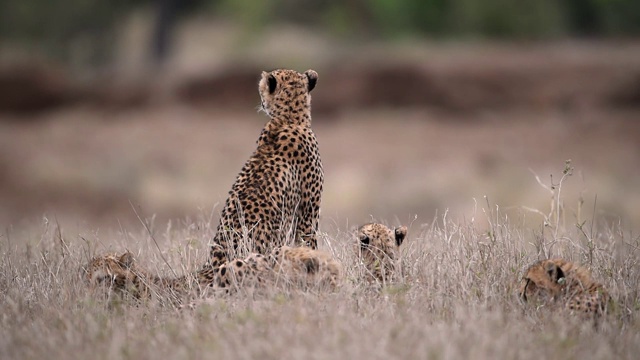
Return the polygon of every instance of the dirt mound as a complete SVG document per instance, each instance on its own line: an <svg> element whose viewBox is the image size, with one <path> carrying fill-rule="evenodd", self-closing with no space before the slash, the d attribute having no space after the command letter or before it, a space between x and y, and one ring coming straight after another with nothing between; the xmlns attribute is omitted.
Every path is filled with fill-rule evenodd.
<svg viewBox="0 0 640 360"><path fill-rule="evenodd" d="M81 84L61 68L50 65L45 65L38 63L23 63L0 66L0 113L22 115L21 119L40 113L63 107L81 104L87 104L108 110L145 106L153 93L151 84L143 82L133 83L103 76L95 79L87 84Z"/></svg>
<svg viewBox="0 0 640 360"><path fill-rule="evenodd" d="M75 96L75 90L68 78L62 71L39 64L13 64L0 67L0 112L29 113L47 110L69 104Z"/></svg>
<svg viewBox="0 0 640 360"><path fill-rule="evenodd" d="M180 100L196 106L217 106L245 108L255 106L259 104L259 96L256 90L261 70L253 68L232 68L220 73L204 74L204 75L187 79L176 86L176 96Z"/></svg>
<svg viewBox="0 0 640 360"><path fill-rule="evenodd" d="M415 58L411 60L378 59L334 61L319 67L321 85L314 93L314 111L320 113L333 113L347 110L386 107L417 107L459 112L521 108L542 109L558 108L563 110L599 107L640 107L640 63L633 54L623 53L604 58L595 47L577 54L567 50L558 55L547 56L544 47L539 49L498 51L463 56L450 54L438 60ZM168 94L156 90L151 80L132 83L116 77L103 77L81 87L61 71L48 67L31 64L21 64L17 66L0 68L0 112L30 113L80 103L88 103L100 108L142 107L149 105L150 99ZM202 73L176 81L169 89L175 100L196 107L212 107L230 109L246 109L256 107L259 102L256 86L261 70L259 66L233 64L220 70Z"/></svg>
<svg viewBox="0 0 640 360"><path fill-rule="evenodd" d="M383 107L426 107L452 111L499 110L517 108L559 108L565 110L576 108L629 106L640 107L640 66L620 66L616 64L575 62L547 63L542 59L537 63L520 66L516 63L503 61L494 65L449 67L445 69L429 64L408 63L368 64L332 66L330 71L320 69L322 85L314 93L314 111L320 113L332 113L344 110ZM221 106L247 109L259 103L256 87L259 71L254 68L235 68L220 74L206 74L200 77L186 80L178 87L177 96L179 100L198 106Z"/></svg>

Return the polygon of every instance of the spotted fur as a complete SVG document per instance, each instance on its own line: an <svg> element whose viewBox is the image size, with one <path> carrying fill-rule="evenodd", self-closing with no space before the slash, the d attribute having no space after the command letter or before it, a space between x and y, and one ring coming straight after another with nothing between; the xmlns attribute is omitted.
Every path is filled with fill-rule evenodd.
<svg viewBox="0 0 640 360"><path fill-rule="evenodd" d="M170 278L163 278L152 275L146 270L139 266L130 252L126 252L122 254L107 254L95 257L86 265L82 269L83 278L94 292L98 290L105 290L107 295L112 293L121 296L130 296L135 299L139 300L151 298L154 294L163 295L162 298L178 299L187 293L193 283L189 277L185 276ZM162 294L154 293L154 290L163 292Z"/></svg>
<svg viewBox="0 0 640 360"><path fill-rule="evenodd" d="M277 277L292 282L296 285L301 285L306 288L320 286L324 288L336 289L341 278L342 268L340 264L327 252L315 250L305 247L295 247L283 246L273 250L270 257L274 272Z"/></svg>
<svg viewBox="0 0 640 360"><path fill-rule="evenodd" d="M527 269L521 282L519 294L523 301L541 305L550 305L559 304L564 308L572 312L591 314L600 314L606 311L607 304L610 298L604 287L593 279L589 271L581 266L563 259L556 258L536 262Z"/></svg>
<svg viewBox="0 0 640 360"><path fill-rule="evenodd" d="M213 268L203 268L187 276L169 277L161 277L153 274L139 266L130 252L120 254L110 254L94 257L83 269L85 279L92 289L102 289L118 295L129 295L138 300L150 299L156 294L161 299L168 298L177 305L190 295L198 297L206 297L209 292L220 294L230 294L240 289L255 288L265 289L279 284L292 284L306 288L310 286L326 286L335 289L341 274L341 266L326 252L305 247L292 247L285 246L275 249L268 257L254 252L243 259L235 259Z"/></svg>
<svg viewBox="0 0 640 360"><path fill-rule="evenodd" d="M403 226L393 229L391 229L384 225L376 223L364 224L359 228L357 234L358 246L358 252L365 266L369 280L384 282L391 281L396 272L397 260L399 247L403 242L407 234L407 228Z"/></svg>
<svg viewBox="0 0 640 360"><path fill-rule="evenodd" d="M303 73L282 69L263 73L258 85L261 99L261 108L270 118L259 136L256 149L237 176L223 208L219 225L211 246L209 266L218 266L230 259L252 253L267 255L275 248L291 243L316 249L318 224L324 175L316 138L311 128L311 92L315 87L318 76L315 71L309 70Z"/></svg>

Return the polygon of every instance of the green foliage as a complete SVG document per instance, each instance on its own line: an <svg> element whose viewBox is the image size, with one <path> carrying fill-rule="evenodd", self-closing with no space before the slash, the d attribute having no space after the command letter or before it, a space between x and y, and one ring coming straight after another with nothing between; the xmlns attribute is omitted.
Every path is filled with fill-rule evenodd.
<svg viewBox="0 0 640 360"><path fill-rule="evenodd" d="M455 0L449 15L449 31L455 34L460 34L470 36L476 35L492 37L514 37L521 38L544 37L560 34L562 30L561 10L556 0L541 0L533 2L519 2L511 0Z"/></svg>
<svg viewBox="0 0 640 360"><path fill-rule="evenodd" d="M6 43L18 43L24 47L38 49L62 60L93 64L108 60L118 28L128 13L138 7L153 5L154 12L160 4L171 5L174 17L205 12L239 23L249 34L258 33L267 25L284 22L293 23L322 30L343 37L392 39L405 36L530 39L576 36L634 36L640 34L640 0L539 0L535 1L501 0L265 0L178 0L174 3L148 0L116 0L110 1L88 0L21 0L0 2L0 40Z"/></svg>
<svg viewBox="0 0 640 360"><path fill-rule="evenodd" d="M224 15L228 15L240 22L243 26L249 30L256 31L266 24L273 15L272 10L275 1L236 0L232 1L223 1L218 7L214 7L214 11L218 11Z"/></svg>
<svg viewBox="0 0 640 360"><path fill-rule="evenodd" d="M598 26L593 28L594 32L600 31L607 35L636 35L640 34L640 2L633 0L593 0L585 2L592 5L592 10ZM580 8L579 4L573 9L575 14Z"/></svg>
<svg viewBox="0 0 640 360"><path fill-rule="evenodd" d="M230 15L253 29L275 22L291 22L309 26L319 26L330 32L345 35L390 38L407 35L445 37L536 38L545 38L565 36L606 36L635 35L640 33L640 2L633 0L542 0L526 2L515 0L364 0L339 1L335 0L312 1L274 0L270 1L236 0L221 0L222 9L231 9Z"/></svg>
<svg viewBox="0 0 640 360"><path fill-rule="evenodd" d="M74 53L83 53L82 57L91 62L95 62L104 57L108 53L113 42L114 29L124 11L139 3L135 1L131 2L120 0L107 1L93 0L60 0L56 1L40 0L21 0L0 2L0 39L7 41L26 43L43 50L49 54L66 60Z"/></svg>
<svg viewBox="0 0 640 360"><path fill-rule="evenodd" d="M367 0L371 9L373 16L374 23L376 23L380 33L384 35L395 35L410 31L413 25L410 17L408 9L411 4L410 2L406 2L390 0Z"/></svg>
<svg viewBox="0 0 640 360"><path fill-rule="evenodd" d="M331 32L337 35L345 35L351 33L353 30L353 26L349 14L344 7L337 4L332 4L323 15L323 23L325 27L329 28Z"/></svg>

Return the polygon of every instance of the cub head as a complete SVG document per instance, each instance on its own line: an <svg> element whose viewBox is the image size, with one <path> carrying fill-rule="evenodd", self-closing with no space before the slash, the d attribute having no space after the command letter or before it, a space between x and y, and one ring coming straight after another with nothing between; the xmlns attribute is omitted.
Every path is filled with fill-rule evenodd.
<svg viewBox="0 0 640 360"><path fill-rule="evenodd" d="M395 269L395 262L400 245L402 244L407 234L407 227L403 226L392 229L384 225L376 223L364 224L359 228L357 233L358 251L366 267L369 274L379 281L386 281L390 280Z"/></svg>
<svg viewBox="0 0 640 360"><path fill-rule="evenodd" d="M126 252L120 255L116 254L107 254L95 257L86 265L82 268L83 277L88 284L92 286L96 286L104 283L108 283L112 282L119 277L126 276L130 269L134 263L133 255L129 252Z"/></svg>
<svg viewBox="0 0 640 360"><path fill-rule="evenodd" d="M530 266L526 271L521 282L519 294L521 299L525 302L531 300L538 300L543 301L556 299L561 292L567 281L566 275L563 269L567 262L562 259L548 259L539 261Z"/></svg>
<svg viewBox="0 0 640 360"><path fill-rule="evenodd" d="M95 257L86 265L82 269L82 274L85 281L93 291L100 288L109 292L122 293L129 292L137 298L145 291L142 280L141 282L133 254L128 251L122 254L107 254Z"/></svg>

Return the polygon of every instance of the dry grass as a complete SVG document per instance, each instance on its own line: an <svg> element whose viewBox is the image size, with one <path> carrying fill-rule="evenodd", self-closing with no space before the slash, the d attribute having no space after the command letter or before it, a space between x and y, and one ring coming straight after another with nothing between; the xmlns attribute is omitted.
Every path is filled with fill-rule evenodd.
<svg viewBox="0 0 640 360"><path fill-rule="evenodd" d="M423 47L410 44L402 51L350 49L364 58L405 56L448 76L475 71L507 82L526 95L531 88L493 64L504 61L505 70L543 66L538 82L546 92L539 94L540 103L527 109L516 106L457 113L427 108L397 108L353 109L314 115L314 129L319 140L327 174L323 202L321 247L332 252L345 266L345 284L335 293L276 291L257 297L245 294L212 300L193 311L179 311L152 303L139 306L99 301L88 295L78 271L94 254L130 249L145 268L167 275L195 270L205 259L219 209L238 170L255 146L255 140L266 118L255 114L254 107L225 111L227 105L208 109L162 100L147 107L115 110L78 106L27 117L0 115L0 293L0 359L61 358L264 358L371 358L475 358L636 358L640 351L640 239L637 234L640 211L637 181L640 175L638 108L609 108L606 102L593 108L573 93L576 88L595 92L586 85L592 76L607 83L618 80L595 68L584 73L584 63L606 63L617 74L637 63L637 50L616 44L601 48L535 47L526 51L486 49L488 45ZM598 325L553 311L523 307L513 293L526 265L547 256L561 256L589 266L615 299L608 314ZM402 249L402 271L397 282L379 291L361 282L365 270L355 261L352 226L370 220L371 216L411 227ZM234 58L257 58L264 68L297 62L335 77L334 60L315 61L336 52L304 34L296 46L280 41L294 52L274 59L273 42L265 41ZM213 46L202 47L200 42L183 43L175 75L212 66L203 56L220 55L225 44L211 38ZM560 194L567 202L559 201L557 189L542 189L528 170L532 168L545 181L560 160L572 158L579 169ZM352 99L323 84L313 105L331 107L329 94L348 104ZM137 222L128 200L163 220L148 219L150 232ZM44 213L57 215L48 219L31 226L25 222ZM547 100L556 96L569 101L557 109ZM574 81L565 81L566 71L580 73ZM510 92L478 91L500 97ZM167 218L193 216L174 223ZM224 71L222 59L213 68ZM462 82L461 95L471 87ZM194 211L208 209L200 218Z"/></svg>
<svg viewBox="0 0 640 360"><path fill-rule="evenodd" d="M363 270L354 257L354 237L349 229L333 228L322 234L321 246L330 251L346 266L344 284L335 294L277 290L261 296L242 294L214 299L192 310L181 311L151 303L137 306L99 301L87 295L87 289L79 279L79 267L96 253L127 248L136 252L141 263L169 276L171 267L179 273L195 268L204 257L214 223L209 216L159 228L151 223L148 231L128 232L123 229L106 234L98 231L62 231L55 222L44 222L41 228L23 232L7 231L0 239L2 250L0 288L0 352L6 359L51 358L220 358L224 357L273 359L288 358L426 358L437 359L462 358L635 358L640 351L640 325L638 317L640 280L640 239L615 226L592 219L579 228L560 224L562 199L557 196L546 227L538 229L527 228L517 219L511 219L492 204L478 205L471 220L457 221L444 214L429 224L412 223L400 257L402 271L397 282L379 290L362 282ZM615 298L608 315L597 323L547 309L522 306L514 295L522 270L534 260L551 255L564 257L587 265ZM561 196L562 182L551 191ZM151 236L156 240L163 254L159 253Z"/></svg>

